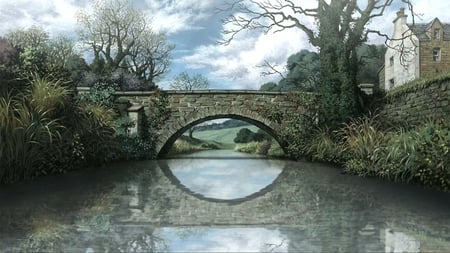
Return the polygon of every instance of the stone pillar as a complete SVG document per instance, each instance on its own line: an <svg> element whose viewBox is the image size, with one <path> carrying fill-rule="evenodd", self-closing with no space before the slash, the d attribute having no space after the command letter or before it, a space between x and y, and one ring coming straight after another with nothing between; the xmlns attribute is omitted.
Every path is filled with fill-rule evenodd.
<svg viewBox="0 0 450 253"><path fill-rule="evenodd" d="M135 134L140 135L141 130L141 126L142 114L144 113L144 109L143 105L137 104L132 104L131 106L127 108L127 114L135 123L135 125L129 129L128 129L127 133L131 135Z"/></svg>

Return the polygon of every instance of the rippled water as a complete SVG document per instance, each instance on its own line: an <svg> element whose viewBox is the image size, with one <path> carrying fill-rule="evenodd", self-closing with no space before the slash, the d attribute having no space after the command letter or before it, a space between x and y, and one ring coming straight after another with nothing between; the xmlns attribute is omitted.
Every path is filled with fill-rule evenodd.
<svg viewBox="0 0 450 253"><path fill-rule="evenodd" d="M35 181L0 187L0 251L124 252L238 252L446 252L450 252L450 195L423 189L417 186L396 184L376 179L360 178L341 174L339 169L324 165L301 162L270 160L236 154L231 159L225 151L200 153L189 156L157 161L132 162L117 164L104 168L42 178Z"/></svg>

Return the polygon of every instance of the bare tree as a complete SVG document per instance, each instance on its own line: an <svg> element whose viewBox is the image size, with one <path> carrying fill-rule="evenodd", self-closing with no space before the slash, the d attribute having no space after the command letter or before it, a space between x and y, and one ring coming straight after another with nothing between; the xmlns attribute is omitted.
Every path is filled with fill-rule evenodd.
<svg viewBox="0 0 450 253"><path fill-rule="evenodd" d="M174 46L166 41L164 33L157 33L153 32L150 25L151 23L144 12L138 10L133 6L131 1L125 0L98 0L93 4L93 13L81 12L78 13L78 22L80 26L78 32L81 38L88 47L92 50L94 57L94 62L105 62L104 68L110 72L114 71L120 68L125 69L131 73L135 73L139 78L146 81L153 82L153 79L161 76L168 71L168 67L171 61L170 53Z"/></svg>
<svg viewBox="0 0 450 253"><path fill-rule="evenodd" d="M176 90L192 90L205 89L209 88L209 82L207 78L200 74L196 74L192 76L191 76L186 72L182 72L176 76L170 85L170 88Z"/></svg>
<svg viewBox="0 0 450 253"><path fill-rule="evenodd" d="M318 91L320 95L319 106L321 122L334 125L347 120L361 111L358 96L358 89L356 81L357 63L356 48L368 40L368 36L373 33L388 37L380 31L371 30L367 28L370 21L377 17L382 17L395 0L368 0L364 1L352 0L317 0L313 8L299 1L287 0L236 0L226 6L223 10L232 13L223 22L226 28L223 32L225 39L219 42L227 46L240 33L246 30L252 30L259 29L265 32L278 32L288 29L299 29L306 34L311 44L319 49L321 76ZM406 4L413 15L413 6L410 0L397 0Z"/></svg>
<svg viewBox="0 0 450 253"><path fill-rule="evenodd" d="M196 74L191 77L187 72L183 72L179 74L178 74L170 85L170 88L176 90L188 90L205 89L209 88L209 82L207 78L200 74ZM193 138L193 133L195 129L195 126L189 129L189 136L192 140Z"/></svg>
<svg viewBox="0 0 450 253"><path fill-rule="evenodd" d="M174 44L169 43L166 38L166 35L162 32L157 33L150 30L143 33L138 42L130 51L130 55L127 59L127 63L132 73L135 73L137 77L143 80L152 82L161 77L168 72L171 61L171 51L175 48Z"/></svg>

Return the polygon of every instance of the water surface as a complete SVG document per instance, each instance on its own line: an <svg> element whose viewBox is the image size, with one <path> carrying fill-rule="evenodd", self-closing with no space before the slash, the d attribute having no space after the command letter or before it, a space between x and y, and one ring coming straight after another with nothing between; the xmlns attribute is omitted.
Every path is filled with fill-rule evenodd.
<svg viewBox="0 0 450 253"><path fill-rule="evenodd" d="M45 177L32 182L25 182L13 185L0 186L0 249L6 251L123 252L345 252L450 252L450 195L425 189L418 186L396 184L376 179L360 178L341 174L338 168L312 163L261 159L260 157L244 157L240 154L233 159L217 153L206 152L168 160L119 163L105 168L75 172L64 175Z"/></svg>

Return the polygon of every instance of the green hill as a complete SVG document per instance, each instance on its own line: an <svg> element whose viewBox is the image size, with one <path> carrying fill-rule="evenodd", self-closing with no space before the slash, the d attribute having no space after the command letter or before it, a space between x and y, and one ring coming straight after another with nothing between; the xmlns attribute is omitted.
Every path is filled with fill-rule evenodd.
<svg viewBox="0 0 450 253"><path fill-rule="evenodd" d="M258 131L258 127L251 125L247 126L246 126L230 128L217 130L210 130L194 132L192 137L208 142L213 141L217 142L222 143L224 147L229 149L233 149L235 145L234 141L233 141L237 134L239 130L243 128L247 128L254 132Z"/></svg>

